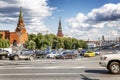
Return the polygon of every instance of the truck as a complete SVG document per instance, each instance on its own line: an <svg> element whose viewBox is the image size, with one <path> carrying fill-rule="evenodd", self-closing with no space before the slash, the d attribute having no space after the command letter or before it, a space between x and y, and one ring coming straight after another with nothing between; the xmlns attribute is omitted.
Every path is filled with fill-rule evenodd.
<svg viewBox="0 0 120 80"><path fill-rule="evenodd" d="M120 73L120 51L119 51L117 52L116 52L112 54L102 55L100 58L100 62L99 63L102 67L106 67L108 70L109 71L113 74L117 74Z"/></svg>

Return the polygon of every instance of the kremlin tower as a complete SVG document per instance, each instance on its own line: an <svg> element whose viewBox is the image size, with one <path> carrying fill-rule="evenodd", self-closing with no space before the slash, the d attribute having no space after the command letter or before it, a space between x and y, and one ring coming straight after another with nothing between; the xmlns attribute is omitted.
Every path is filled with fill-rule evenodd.
<svg viewBox="0 0 120 80"><path fill-rule="evenodd" d="M22 11L22 7L20 7L19 19L18 20L17 26L14 32L10 32L9 30L0 30L0 35L2 35L2 39L9 39L11 46L20 46L24 44L25 44L25 43L28 39L28 34L25 28L25 25L23 20Z"/></svg>
<svg viewBox="0 0 120 80"><path fill-rule="evenodd" d="M59 17L59 22L57 35L59 37L63 37L62 28L61 23L61 19Z"/></svg>
<svg viewBox="0 0 120 80"><path fill-rule="evenodd" d="M25 44L25 43L28 39L28 33L27 33L23 19L22 12L22 7L20 7L19 19L18 20L17 26L15 30L15 32L10 32L10 43L15 46L18 45L18 46L21 45Z"/></svg>
<svg viewBox="0 0 120 80"><path fill-rule="evenodd" d="M22 7L20 7L20 12L18 21L17 26L15 31L17 32L26 33L26 31L23 19L22 12Z"/></svg>

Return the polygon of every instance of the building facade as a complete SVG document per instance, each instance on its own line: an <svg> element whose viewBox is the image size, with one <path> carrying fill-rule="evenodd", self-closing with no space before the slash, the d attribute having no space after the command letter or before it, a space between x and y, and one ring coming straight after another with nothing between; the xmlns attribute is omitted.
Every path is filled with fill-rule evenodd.
<svg viewBox="0 0 120 80"><path fill-rule="evenodd" d="M0 30L0 37L3 39L9 39L10 40L10 44L16 46L22 45L25 44L25 43L28 39L28 34L26 29L25 26L23 19L22 12L22 7L20 7L20 12L18 21L17 26L15 30L15 32L11 32L8 30Z"/></svg>

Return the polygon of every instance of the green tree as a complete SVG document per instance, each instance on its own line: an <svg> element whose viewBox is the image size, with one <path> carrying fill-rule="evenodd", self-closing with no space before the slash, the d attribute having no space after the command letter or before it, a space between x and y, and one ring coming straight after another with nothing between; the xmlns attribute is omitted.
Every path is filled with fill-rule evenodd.
<svg viewBox="0 0 120 80"><path fill-rule="evenodd" d="M36 41L34 40L38 37L37 36L36 34L32 34L28 35L29 38L27 39L31 40Z"/></svg>
<svg viewBox="0 0 120 80"><path fill-rule="evenodd" d="M10 43L8 39L0 39L0 48L6 48L10 47Z"/></svg>
<svg viewBox="0 0 120 80"><path fill-rule="evenodd" d="M44 35L41 33L36 34L38 35L32 34L29 35L29 40L26 44L28 45L28 42L31 42L32 39L32 44L35 44L35 48L40 49L45 49L49 46L53 49L59 48L70 49L86 48L87 48L87 45L85 41L76 39L77 38L69 38L71 37L67 38L65 37L61 38L53 34L48 34ZM30 46L27 48L32 48Z"/></svg>
<svg viewBox="0 0 120 80"><path fill-rule="evenodd" d="M31 40L26 42L26 46L28 49L32 49L32 50L36 48L36 43L33 41Z"/></svg>
<svg viewBox="0 0 120 80"><path fill-rule="evenodd" d="M64 48L64 39L59 37L55 40L56 48Z"/></svg>
<svg viewBox="0 0 120 80"><path fill-rule="evenodd" d="M67 49L72 49L72 39L70 38L64 38L64 48Z"/></svg>

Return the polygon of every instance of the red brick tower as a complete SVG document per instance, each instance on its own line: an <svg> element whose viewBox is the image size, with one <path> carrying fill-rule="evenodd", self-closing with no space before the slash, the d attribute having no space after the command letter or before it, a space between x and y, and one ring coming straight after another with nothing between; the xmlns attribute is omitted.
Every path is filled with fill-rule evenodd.
<svg viewBox="0 0 120 80"><path fill-rule="evenodd" d="M59 22L57 35L59 37L63 37L62 28L61 23L61 19L59 17Z"/></svg>
<svg viewBox="0 0 120 80"><path fill-rule="evenodd" d="M25 43L28 39L28 34L25 28L25 25L23 20L22 11L22 7L20 7L20 12L18 21L17 26L15 30L15 32L10 32L10 43L14 45L21 45L25 44Z"/></svg>
<svg viewBox="0 0 120 80"><path fill-rule="evenodd" d="M20 12L18 21L17 26L15 31L17 32L26 33L26 31L23 19L22 12L22 7L20 7Z"/></svg>

